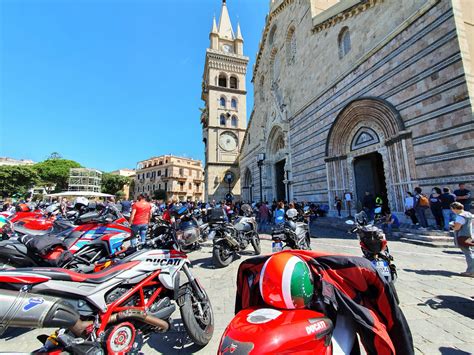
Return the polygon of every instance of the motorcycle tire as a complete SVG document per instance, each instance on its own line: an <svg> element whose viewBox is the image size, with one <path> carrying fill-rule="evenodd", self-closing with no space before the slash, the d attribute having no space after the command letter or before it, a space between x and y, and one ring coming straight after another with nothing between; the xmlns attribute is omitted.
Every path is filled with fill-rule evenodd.
<svg viewBox="0 0 474 355"><path fill-rule="evenodd" d="M222 242L214 244L213 249L213 257L212 257L214 265L218 268L221 268L226 267L232 262L233 258L233 253L230 249L224 242ZM226 255L227 253L228 251L228 255Z"/></svg>
<svg viewBox="0 0 474 355"><path fill-rule="evenodd" d="M208 344L212 337L214 329L214 317L211 304L207 294L203 291L205 295L205 302L208 307L207 311L204 314L203 320L196 317L194 306L198 301L197 296L195 296L193 288L187 283L181 286L185 290L181 289L184 299L184 300L180 309L181 316L183 323L188 335L194 343L199 346L204 346Z"/></svg>
<svg viewBox="0 0 474 355"><path fill-rule="evenodd" d="M255 255L259 255L261 254L261 250L260 239L258 233L256 233L252 236L251 241L252 247L254 248L255 254Z"/></svg>

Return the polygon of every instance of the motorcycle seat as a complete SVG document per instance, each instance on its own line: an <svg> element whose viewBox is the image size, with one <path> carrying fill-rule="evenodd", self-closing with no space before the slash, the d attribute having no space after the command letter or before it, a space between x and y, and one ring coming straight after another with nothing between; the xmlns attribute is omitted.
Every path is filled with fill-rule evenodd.
<svg viewBox="0 0 474 355"><path fill-rule="evenodd" d="M25 235L37 236L44 235L48 234L50 231L49 229L45 230L35 230L27 228L21 227L23 226L14 225L14 231L20 234Z"/></svg>
<svg viewBox="0 0 474 355"><path fill-rule="evenodd" d="M52 280L59 281L66 281L84 283L99 284L106 282L139 263L139 261L132 261L124 263L120 263L99 272L91 274L86 274L75 272L74 271L60 268L22 268L18 275L26 274L31 275L37 275L47 277ZM0 270L0 280L2 273Z"/></svg>

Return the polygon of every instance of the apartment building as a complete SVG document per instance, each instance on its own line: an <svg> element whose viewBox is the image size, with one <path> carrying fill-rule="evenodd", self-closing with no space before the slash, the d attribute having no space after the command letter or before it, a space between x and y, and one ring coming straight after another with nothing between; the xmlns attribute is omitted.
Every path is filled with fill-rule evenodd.
<svg viewBox="0 0 474 355"><path fill-rule="evenodd" d="M138 162L136 171L134 192L133 194L135 198L141 193L152 196L155 191L162 190L166 191L167 199L183 201L187 200L194 201L202 200L204 196L204 176L201 161L187 158L170 155L163 155Z"/></svg>

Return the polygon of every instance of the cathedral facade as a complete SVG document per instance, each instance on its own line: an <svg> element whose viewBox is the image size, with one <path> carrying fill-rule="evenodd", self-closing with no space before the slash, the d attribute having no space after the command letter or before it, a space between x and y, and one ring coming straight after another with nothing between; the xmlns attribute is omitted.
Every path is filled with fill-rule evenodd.
<svg viewBox="0 0 474 355"><path fill-rule="evenodd" d="M254 105L240 156L240 170L242 178L242 198L246 200L297 200L327 204L333 209L335 197L352 196L352 206L360 203L366 191L382 196L392 211L403 213L405 192L420 186L428 193L433 186L454 186L461 182L474 184L474 122L473 113L474 93L473 29L474 17L465 0L272 0L253 71Z"/></svg>
<svg viewBox="0 0 474 355"><path fill-rule="evenodd" d="M202 96L205 106L202 110L201 118L203 141L205 148L205 171L204 175L206 192L205 197L206 201L230 199L239 199L241 190L238 160L246 128L246 71L249 58L243 55L243 46L244 42L239 25L234 33L225 0L223 0L218 26L214 17L210 34L210 45L206 52L205 66L203 75Z"/></svg>

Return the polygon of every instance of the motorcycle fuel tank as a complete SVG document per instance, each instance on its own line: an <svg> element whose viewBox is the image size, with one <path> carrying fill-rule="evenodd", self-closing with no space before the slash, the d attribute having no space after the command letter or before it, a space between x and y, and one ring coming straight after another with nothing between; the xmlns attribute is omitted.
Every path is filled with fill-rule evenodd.
<svg viewBox="0 0 474 355"><path fill-rule="evenodd" d="M239 312L227 327L221 339L218 354L222 355L229 354L237 355L252 354L300 353L309 354L330 355L332 350L331 344L332 322L321 313L309 310L280 310L269 308L249 308Z"/></svg>
<svg viewBox="0 0 474 355"><path fill-rule="evenodd" d="M240 218L238 219L237 219L235 224L234 225L235 229L239 231L240 232L248 232L252 230L252 225L244 218Z"/></svg>

